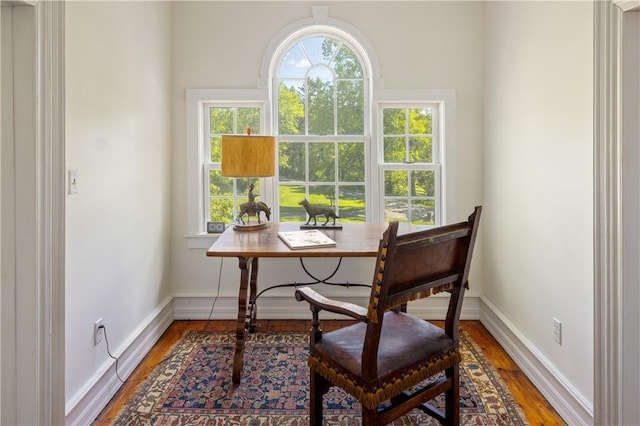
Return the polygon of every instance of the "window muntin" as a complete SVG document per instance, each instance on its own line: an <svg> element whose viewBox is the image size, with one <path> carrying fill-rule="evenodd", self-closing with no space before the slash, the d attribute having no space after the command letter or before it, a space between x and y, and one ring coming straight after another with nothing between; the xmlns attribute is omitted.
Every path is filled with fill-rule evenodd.
<svg viewBox="0 0 640 426"><path fill-rule="evenodd" d="M381 175L383 192L383 217L385 221L396 220L424 226L433 226L440 223L442 205L440 181L441 177L440 144L438 129L440 105L436 104L421 104L399 105L380 105L380 121L382 153L379 167Z"/></svg>
<svg viewBox="0 0 640 426"><path fill-rule="evenodd" d="M205 134L204 138L203 167L205 181L204 186L206 194L205 199L205 221L221 221L229 224L234 218L239 210L239 205L247 201L247 194L250 183L254 183L254 191L255 195L260 195L260 179L230 178L221 176L221 135L226 134L244 134L250 127L253 134L260 134L261 112L261 105L241 104L236 104L232 102L225 103L204 103L203 108Z"/></svg>
<svg viewBox="0 0 640 426"><path fill-rule="evenodd" d="M351 48L342 41L330 36L312 36L297 41L285 52L277 68L277 126L279 138L278 179L279 198L279 221L305 221L305 215L298 203L305 197L313 204L333 207L340 216L342 221L366 221L366 189L365 104L363 69L360 60Z"/></svg>

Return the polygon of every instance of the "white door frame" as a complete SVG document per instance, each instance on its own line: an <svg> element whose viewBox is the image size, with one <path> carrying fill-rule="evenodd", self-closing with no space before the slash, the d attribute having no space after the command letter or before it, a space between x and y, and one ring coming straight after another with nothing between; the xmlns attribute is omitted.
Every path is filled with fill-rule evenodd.
<svg viewBox="0 0 640 426"><path fill-rule="evenodd" d="M63 425L64 421L64 251L65 156L64 141L64 1L31 1L13 0L11 4L11 63L9 69L3 64L2 72L11 72L13 132L10 139L2 138L2 149L12 152L12 158L2 157L3 164L12 166L2 168L3 183L1 195L2 203L2 295L12 295L11 299L1 298L3 323L0 373L3 379L0 391L0 419L3 424ZM11 263L6 260L9 253L13 258ZM8 105L3 101L3 109Z"/></svg>
<svg viewBox="0 0 640 426"><path fill-rule="evenodd" d="M640 6L640 0L594 1L594 171L595 179L594 186L595 276L594 295L594 364L594 425L638 424L637 402L640 398L637 386L623 389L624 374L637 371L637 358L633 360L624 357L624 350L630 343L637 348L640 339L638 319L637 315L625 315L624 297L637 285L637 280L628 280L636 272L628 270L629 265L622 262L629 248L624 237L630 231L628 222L623 220L630 212L626 199L623 205L623 196L626 191L638 191L638 170L623 170L622 153L625 146L625 128L622 119L628 107L623 101L623 63L623 26L624 14L637 10ZM629 172L635 173L635 183L628 180ZM630 405L624 401L635 401Z"/></svg>

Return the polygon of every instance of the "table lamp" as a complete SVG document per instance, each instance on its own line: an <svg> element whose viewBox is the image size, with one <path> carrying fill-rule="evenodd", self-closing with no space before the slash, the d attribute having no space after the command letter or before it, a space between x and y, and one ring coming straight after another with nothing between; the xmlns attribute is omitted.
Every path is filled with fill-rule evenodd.
<svg viewBox="0 0 640 426"><path fill-rule="evenodd" d="M251 135L251 130L247 128L247 135L221 135L222 153L221 176L238 178L243 177L247 178L268 177L275 175L275 137L271 136ZM270 217L270 209L264 202L256 202L253 192L253 183L249 184L248 202L241 204L237 222L234 226L234 230L245 231L259 230L266 227L266 222ZM260 218L261 211L265 213L266 218L263 223ZM252 216L257 216L257 223L251 221ZM243 217L246 213L248 221L245 223Z"/></svg>

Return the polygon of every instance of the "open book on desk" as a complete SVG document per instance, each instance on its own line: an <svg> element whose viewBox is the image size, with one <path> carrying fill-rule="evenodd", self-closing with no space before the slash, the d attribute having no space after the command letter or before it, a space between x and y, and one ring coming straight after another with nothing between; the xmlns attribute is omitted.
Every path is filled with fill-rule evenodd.
<svg viewBox="0 0 640 426"><path fill-rule="evenodd" d="M279 238L287 244L292 250L299 249L331 247L337 246L335 241L334 241L322 232L316 229L311 230L289 231L282 231L278 232Z"/></svg>

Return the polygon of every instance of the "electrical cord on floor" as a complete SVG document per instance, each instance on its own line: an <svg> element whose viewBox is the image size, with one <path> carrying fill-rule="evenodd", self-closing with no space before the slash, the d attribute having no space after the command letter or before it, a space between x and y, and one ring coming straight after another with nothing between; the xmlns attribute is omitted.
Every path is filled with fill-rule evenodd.
<svg viewBox="0 0 640 426"><path fill-rule="evenodd" d="M102 325L101 324L98 328L98 329L102 328L104 330L104 334L107 352L110 357L115 360L115 372L117 377L120 381L120 382L124 384L125 382L120 376L118 370L118 358L112 355L109 348L109 344L107 335L107 331L106 326Z"/></svg>
<svg viewBox="0 0 640 426"><path fill-rule="evenodd" d="M219 297L221 284L221 277L224 258L225 257L221 257L219 272L217 289L216 294L213 301L209 315L207 320L207 324L211 321L213 314L215 305Z"/></svg>
<svg viewBox="0 0 640 426"><path fill-rule="evenodd" d="M215 295L207 321L202 331L205 331L207 325L211 320L214 310L215 305L219 297L221 284L221 278L223 262L223 258L221 258L216 295ZM98 328L104 329L106 346L108 355L115 360L116 375L123 384L124 382L119 375L118 370L118 358L115 357L110 353L106 330L106 326L102 325ZM178 353L176 352L172 354L167 356L154 365L157 366L162 364L170 360L175 357Z"/></svg>
<svg viewBox="0 0 640 426"><path fill-rule="evenodd" d="M206 331L207 324L211 321L212 315L213 317L214 308L219 297L221 284L221 278L223 262L224 258L221 258L219 273L218 280L217 288L211 308L207 321L204 326L202 331ZM178 353L176 352L167 356L154 365L156 366L160 365L170 360L175 357Z"/></svg>

